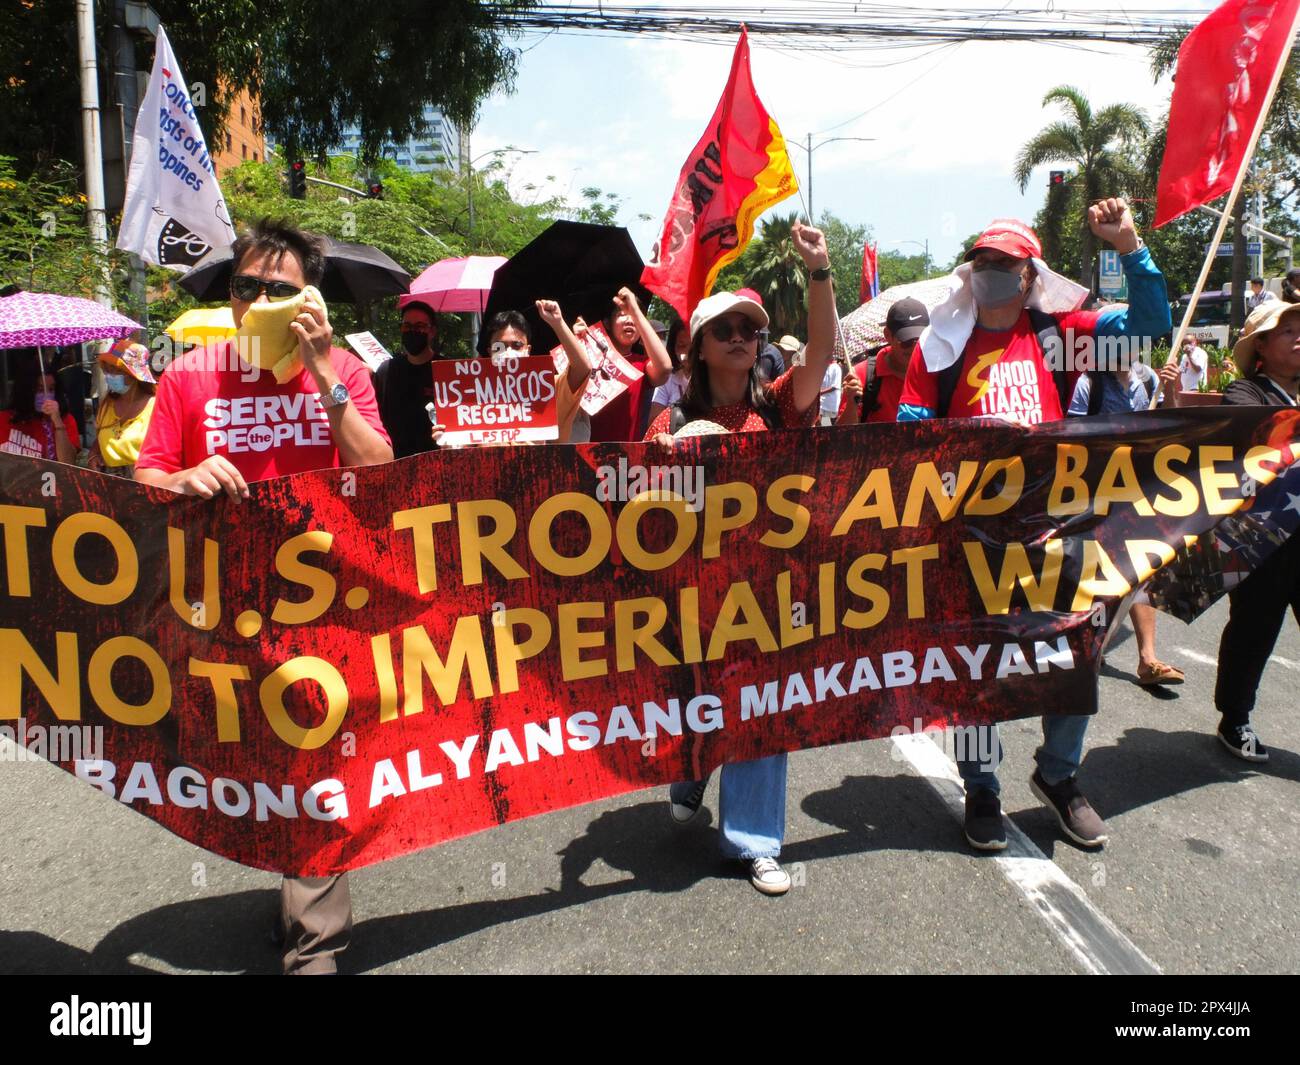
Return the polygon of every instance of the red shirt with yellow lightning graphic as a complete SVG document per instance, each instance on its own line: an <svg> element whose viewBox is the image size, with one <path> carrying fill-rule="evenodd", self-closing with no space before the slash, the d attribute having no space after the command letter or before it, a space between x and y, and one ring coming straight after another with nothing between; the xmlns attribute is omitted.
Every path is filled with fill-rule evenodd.
<svg viewBox="0 0 1300 1065"><path fill-rule="evenodd" d="M927 408L945 417L997 417L1024 427L1065 417L1053 375L1046 365L1028 313L1024 311L1010 330L995 331L976 326L964 350L961 371L947 412L938 412L940 373L928 370L919 345L913 353L899 403ZM1092 335L1099 312L1081 311L1056 315L1063 337ZM1077 375L1071 374L1071 389Z"/></svg>

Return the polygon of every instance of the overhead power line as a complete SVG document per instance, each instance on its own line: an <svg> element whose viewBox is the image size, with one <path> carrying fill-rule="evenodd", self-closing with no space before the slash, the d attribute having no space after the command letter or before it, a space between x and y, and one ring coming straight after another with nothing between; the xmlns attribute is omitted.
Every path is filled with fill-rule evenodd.
<svg viewBox="0 0 1300 1065"><path fill-rule="evenodd" d="M846 2L783 3L756 5L681 5L647 6L611 4L585 5L548 4L526 11L501 10L499 17L502 24L520 31L547 31L565 34L637 34L664 38L706 41L735 36L743 22L752 36L792 49L864 49L965 41L1026 41L1066 44L1100 43L1149 46L1167 37L1173 27L1198 23L1206 15L1205 9L1094 9L1083 11L1011 10L996 8L943 9Z"/></svg>

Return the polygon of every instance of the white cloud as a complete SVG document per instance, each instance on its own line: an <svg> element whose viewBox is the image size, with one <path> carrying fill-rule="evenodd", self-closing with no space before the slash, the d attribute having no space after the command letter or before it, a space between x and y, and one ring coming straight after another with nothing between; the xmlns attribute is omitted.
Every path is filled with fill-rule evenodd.
<svg viewBox="0 0 1300 1065"><path fill-rule="evenodd" d="M1097 108L1117 101L1135 103L1156 118L1168 100L1169 84L1153 86L1144 49L1119 46L1074 47L1008 42L816 52L787 48L751 35L752 68L759 95L789 141L804 143L811 129L814 146L833 137L872 137L870 142L843 140L814 150L814 207L872 226L881 241L928 238L936 259L949 259L962 238L996 215L1018 212L1030 217L1041 202L1045 172L1022 197L1011 176L1016 153L1033 134L1059 116L1041 106L1044 92L1059 84L1076 85ZM703 43L606 36L525 36L517 95L490 100L474 135L474 153L508 144L539 150L516 160L512 188L526 181L563 193L594 185L623 197L625 220L647 212L655 221L628 224L640 247L649 250L683 161L711 116L728 75L732 42ZM955 7L987 6L987 0L931 0L919 5L947 12ZM1146 0L1143 8L1187 11L1188 0ZM802 182L806 171L806 153L792 148L791 157ZM1057 1L1057 10L1087 10L1095 5Z"/></svg>

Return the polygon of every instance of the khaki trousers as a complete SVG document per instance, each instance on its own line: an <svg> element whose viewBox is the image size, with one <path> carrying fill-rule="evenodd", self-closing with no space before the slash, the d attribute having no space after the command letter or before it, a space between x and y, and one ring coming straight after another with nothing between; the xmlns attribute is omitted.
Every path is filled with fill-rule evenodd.
<svg viewBox="0 0 1300 1065"><path fill-rule="evenodd" d="M282 961L284 974L334 974L337 970L335 955L348 946L353 921L348 876L342 875L318 878L283 878L281 890L281 926L285 934Z"/></svg>

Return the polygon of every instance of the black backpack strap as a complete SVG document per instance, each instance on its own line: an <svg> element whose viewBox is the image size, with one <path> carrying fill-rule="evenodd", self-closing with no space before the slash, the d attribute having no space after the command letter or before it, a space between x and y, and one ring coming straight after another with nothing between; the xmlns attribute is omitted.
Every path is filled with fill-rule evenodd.
<svg viewBox="0 0 1300 1065"><path fill-rule="evenodd" d="M1054 349L1060 356L1064 354L1062 334L1058 322L1053 315L1033 307L1027 307L1031 325L1038 339L1041 352L1046 356ZM936 417L943 418L948 416L948 411L965 363L965 352L959 358L939 373L938 380ZM1054 381L1063 412L1067 410L1070 402L1070 386L1069 375L1061 358L1061 364L1052 370Z"/></svg>
<svg viewBox="0 0 1300 1065"><path fill-rule="evenodd" d="M938 376L936 418L948 418L949 408L964 366L965 356L964 351L953 363L940 371Z"/></svg>
<svg viewBox="0 0 1300 1065"><path fill-rule="evenodd" d="M878 355L868 355L867 360L866 379L860 403L861 416L864 417L880 409L879 395L882 387L882 377L877 373Z"/></svg>
<svg viewBox="0 0 1300 1065"><path fill-rule="evenodd" d="M1057 353L1058 364L1052 371L1063 414L1067 411L1071 397L1069 375L1065 367L1063 339L1059 324L1054 315L1034 307L1027 307L1031 325L1039 341L1040 350L1046 360L1053 351Z"/></svg>
<svg viewBox="0 0 1300 1065"><path fill-rule="evenodd" d="M1091 370L1086 373L1089 381L1089 394L1087 415L1094 416L1100 413L1103 399L1103 375L1095 370Z"/></svg>

